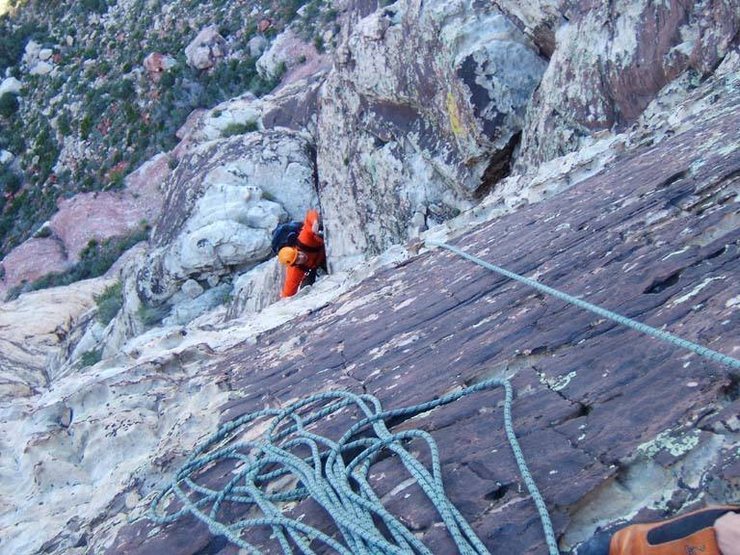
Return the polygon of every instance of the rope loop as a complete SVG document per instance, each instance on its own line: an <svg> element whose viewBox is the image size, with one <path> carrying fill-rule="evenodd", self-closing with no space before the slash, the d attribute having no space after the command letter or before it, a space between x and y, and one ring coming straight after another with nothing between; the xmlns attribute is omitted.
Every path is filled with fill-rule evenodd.
<svg viewBox="0 0 740 555"><path fill-rule="evenodd" d="M313 553L319 543L343 555L366 554L432 554L429 549L402 520L386 507L377 491L378 481L370 472L373 465L389 457L396 459L432 504L460 552L467 555L487 554L488 550L445 493L438 447L431 435L423 430L410 429L394 432L389 429L388 422L417 415L485 390L504 387L504 428L523 480L531 495L538 511L550 554L558 554L557 543L545 503L527 466L512 425L511 409L513 393L510 383L502 379L490 379L472 386L417 405L385 411L376 397L341 391L327 392L306 397L283 409L267 409L247 414L227 423L195 450L175 475L171 484L153 500L148 515L155 522L165 525L191 513L214 533L251 553L261 553L246 537L270 532L285 553ZM310 497L329 518L328 529L324 518L320 529L290 512L298 503ZM407 446L425 444L431 462L428 466L412 455ZM335 429L342 419L357 419L345 432ZM329 435L341 436L333 441Z"/></svg>

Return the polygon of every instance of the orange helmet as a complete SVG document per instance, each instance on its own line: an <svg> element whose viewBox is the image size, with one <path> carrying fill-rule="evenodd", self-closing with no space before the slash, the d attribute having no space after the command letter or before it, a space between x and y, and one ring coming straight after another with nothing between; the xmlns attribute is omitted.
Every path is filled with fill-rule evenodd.
<svg viewBox="0 0 740 555"><path fill-rule="evenodd" d="M278 259L280 263L290 266L290 265L294 264L298 256L298 249L295 247L288 246L281 249L278 254Z"/></svg>

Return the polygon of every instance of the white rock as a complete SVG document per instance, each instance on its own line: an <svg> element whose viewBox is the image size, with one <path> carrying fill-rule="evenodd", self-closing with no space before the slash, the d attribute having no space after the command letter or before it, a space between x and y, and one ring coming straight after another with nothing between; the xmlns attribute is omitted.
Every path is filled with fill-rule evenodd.
<svg viewBox="0 0 740 555"><path fill-rule="evenodd" d="M270 242L271 236L267 230L251 228L232 220L214 222L181 237L178 250L180 266L187 275L211 271L215 268L224 268L228 266L236 266L258 261L267 257L270 252Z"/></svg>
<svg viewBox="0 0 740 555"><path fill-rule="evenodd" d="M43 61L47 61L51 58L53 54L53 50L48 48L44 48L39 51L38 56L39 60Z"/></svg>
<svg viewBox="0 0 740 555"><path fill-rule="evenodd" d="M38 43L31 39L26 45L24 50L24 54L22 58L23 63L30 65L34 63L38 60L38 55L41 47Z"/></svg>
<svg viewBox="0 0 740 555"><path fill-rule="evenodd" d="M0 149L0 164L6 164L10 162L14 159L14 155L10 152L5 150Z"/></svg>
<svg viewBox="0 0 740 555"><path fill-rule="evenodd" d="M255 58L260 56L265 50L268 44L267 40L264 36L260 35L256 35L252 37L248 43L249 52L251 57Z"/></svg>
<svg viewBox="0 0 740 555"><path fill-rule="evenodd" d="M3 80L0 84L0 96L6 93L19 94L21 90L22 84L19 80L14 77L10 77Z"/></svg>
<svg viewBox="0 0 740 555"><path fill-rule="evenodd" d="M228 298L231 287L228 283L206 291L201 295L195 298L185 300L174 305L170 313L162 322L164 326L180 326L185 325L205 313L219 305L223 304Z"/></svg>
<svg viewBox="0 0 740 555"><path fill-rule="evenodd" d="M32 75L46 75L52 72L54 68L54 65L43 61L39 61L30 69L29 73Z"/></svg>
<svg viewBox="0 0 740 555"><path fill-rule="evenodd" d="M233 300L227 312L227 317L232 318L260 311L265 307L279 299L280 288L284 270L274 257L243 274L234 282L233 295Z"/></svg>

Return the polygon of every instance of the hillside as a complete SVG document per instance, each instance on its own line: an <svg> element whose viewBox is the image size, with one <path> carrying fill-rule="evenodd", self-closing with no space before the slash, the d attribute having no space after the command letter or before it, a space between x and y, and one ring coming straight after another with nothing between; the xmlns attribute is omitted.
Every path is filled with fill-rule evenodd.
<svg viewBox="0 0 740 555"><path fill-rule="evenodd" d="M513 424L534 480L542 493L560 551L572 554L598 530L674 515L707 504L738 500L738 312L740 148L740 14L732 1L699 3L622 0L601 6L554 1L434 2L353 0L309 3L135 0L44 3L28 0L0 17L3 198L0 329L0 551L12 553L238 553L222 534L187 516L167 525L156 524L146 512L190 453L221 425L253 411L281 409L311 394L342 391L376 395L385 408L403 407L457 392L491 378L508 379L514 388ZM491 553L544 553L546 537L504 434L502 390L493 389L387 425L394 434L419 427L438 442L445 491ZM278 222L301 218L311 206L322 210L330 273L289 299L277 299L283 271L270 252L270 233ZM384 504L435 554L455 550L439 519L392 455L373 464L370 481ZM435 245L439 242L736 359L728 365L640 333L509 280ZM282 504L280 511L336 533L312 500ZM239 469L225 462L206 467L200 476L209 487L222 484ZM268 553L280 549L263 527L243 536ZM220 516L233 522L255 513L228 504ZM425 464L430 459L415 439L406 445ZM340 417L314 428L335 435Z"/></svg>

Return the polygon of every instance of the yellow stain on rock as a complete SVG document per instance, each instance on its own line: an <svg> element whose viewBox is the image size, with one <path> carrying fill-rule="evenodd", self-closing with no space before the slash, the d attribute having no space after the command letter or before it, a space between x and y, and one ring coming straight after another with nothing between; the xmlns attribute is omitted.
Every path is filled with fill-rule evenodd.
<svg viewBox="0 0 740 555"><path fill-rule="evenodd" d="M446 106L452 132L459 137L463 135L465 131L461 121L460 112L454 96L452 92L448 92L446 100Z"/></svg>

